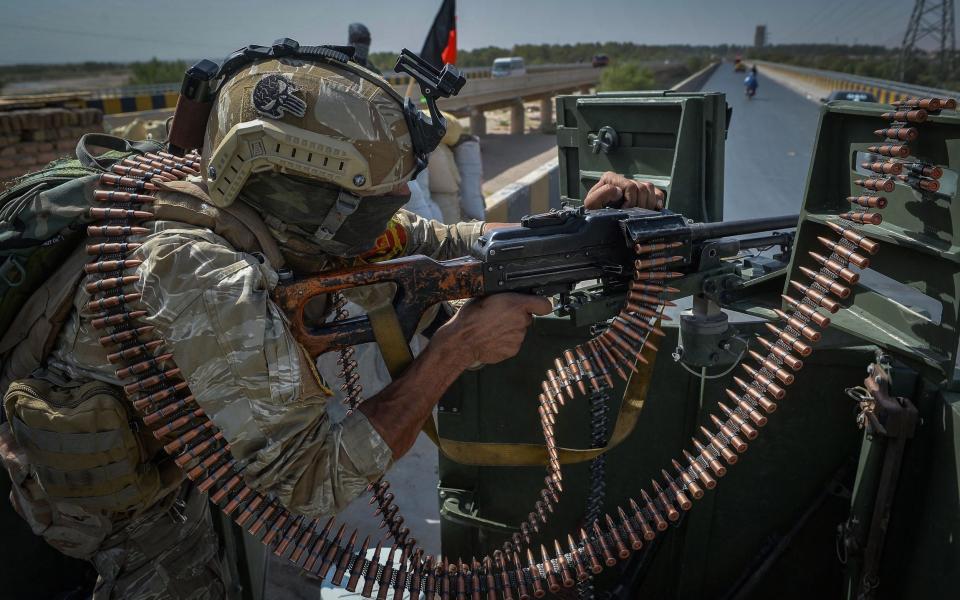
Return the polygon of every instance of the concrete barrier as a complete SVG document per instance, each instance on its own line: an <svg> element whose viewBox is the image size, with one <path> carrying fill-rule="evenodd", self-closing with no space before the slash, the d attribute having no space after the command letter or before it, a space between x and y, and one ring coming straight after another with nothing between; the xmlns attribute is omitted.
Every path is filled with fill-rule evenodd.
<svg viewBox="0 0 960 600"><path fill-rule="evenodd" d="M921 86L881 79L862 77L850 74L763 61L750 61L755 63L765 71L771 71L784 77L796 79L818 88L829 91L840 90L861 91L873 94L880 103L889 104L896 101L914 97L946 97L960 99L960 92Z"/></svg>
<svg viewBox="0 0 960 600"><path fill-rule="evenodd" d="M558 158L553 158L517 181L502 188L485 199L486 211L486 220L492 222L518 222L523 216L547 211L560 206L559 185L559 169ZM678 92L699 90L720 64L716 61L675 85L671 89Z"/></svg>

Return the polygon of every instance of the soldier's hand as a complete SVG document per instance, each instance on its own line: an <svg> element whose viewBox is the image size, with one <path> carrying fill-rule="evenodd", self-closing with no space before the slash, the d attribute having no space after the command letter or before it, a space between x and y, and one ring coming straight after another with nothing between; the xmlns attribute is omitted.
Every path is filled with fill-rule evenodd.
<svg viewBox="0 0 960 600"><path fill-rule="evenodd" d="M584 200L584 205L588 210L601 208L612 205L619 208L632 208L636 207L654 210L662 210L664 205L664 192L649 182L632 180L622 175L607 171L589 191Z"/></svg>
<svg viewBox="0 0 960 600"><path fill-rule="evenodd" d="M493 364L515 356L519 349L534 315L544 315L550 313L553 307L549 300L541 296L513 293L503 293L472 300L463 306L451 320L438 330L431 344L449 344L450 360L456 361L460 367L466 368L477 363Z"/></svg>

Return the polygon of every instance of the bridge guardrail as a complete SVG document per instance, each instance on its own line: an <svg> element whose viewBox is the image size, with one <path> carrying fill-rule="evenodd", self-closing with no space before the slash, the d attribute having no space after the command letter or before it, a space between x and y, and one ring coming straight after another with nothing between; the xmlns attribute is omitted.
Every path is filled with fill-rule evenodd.
<svg viewBox="0 0 960 600"><path fill-rule="evenodd" d="M864 77L846 73L810 68L758 60L749 62L754 63L763 68L782 72L791 76L807 81L812 84L832 90L841 90L862 91L874 94L879 102L889 104L896 101L914 97L948 97L960 99L960 92L916 85L881 79Z"/></svg>

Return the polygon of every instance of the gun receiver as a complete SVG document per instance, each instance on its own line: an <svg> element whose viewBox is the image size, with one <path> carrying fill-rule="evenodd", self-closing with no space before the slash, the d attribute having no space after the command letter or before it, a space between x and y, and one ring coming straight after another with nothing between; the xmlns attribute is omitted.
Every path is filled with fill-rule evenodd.
<svg viewBox="0 0 960 600"><path fill-rule="evenodd" d="M470 256L441 262L424 256L412 256L300 279L278 286L273 297L289 318L292 331L311 356L375 340L369 318L364 315L326 324L309 324L304 321L304 306L312 297L372 284L393 283L398 287L393 302L403 333L409 340L425 310L435 303L510 291L550 295L568 292L582 281L601 280L606 286L626 288L649 248L669 248L669 258L650 259L661 262L643 265L685 274L699 270L699 245L715 238L795 227L797 215L710 224L689 223L679 214L638 209L603 209L586 212L583 208L566 208L523 218L519 227L493 230L480 238Z"/></svg>

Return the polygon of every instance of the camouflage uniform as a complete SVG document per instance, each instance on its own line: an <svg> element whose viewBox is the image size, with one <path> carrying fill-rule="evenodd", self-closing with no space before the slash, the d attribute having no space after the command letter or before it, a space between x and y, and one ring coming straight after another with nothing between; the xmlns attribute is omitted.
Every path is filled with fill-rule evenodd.
<svg viewBox="0 0 960 600"><path fill-rule="evenodd" d="M150 233L128 240L142 244L126 258L143 262L126 273L134 276L142 324L153 326L182 373L195 400L223 434L249 485L273 496L290 509L309 516L334 514L392 465L391 450L361 411L333 423L325 410L330 394L315 366L291 334L283 316L270 297L282 266L299 273L317 273L334 267L419 253L443 260L464 255L482 231L482 223L443 225L397 209L406 199L395 192L414 172L413 144L399 96L382 80L358 66L275 60L259 62L234 75L220 90L206 130L203 172L206 189L198 181L165 183L150 205L156 219L143 224ZM159 496L129 515L87 510L66 502L47 503L30 474L30 468L5 441L0 430L0 450L15 482L14 503L38 534L66 553L93 561L100 574L95 598L223 598L231 589L219 560L208 504L177 471ZM86 307L92 296L81 285L74 296L73 307L44 366L64 379L120 384ZM360 304L382 300L382 292L352 297ZM155 453L162 471L173 463L160 452ZM328 312L320 301L317 316Z"/></svg>
<svg viewBox="0 0 960 600"><path fill-rule="evenodd" d="M339 423L331 423L326 414L328 391L317 371L293 338L269 293L279 280L276 268L266 256L277 256L275 248L253 253L236 250L226 239L203 227L168 221L149 222L152 233L138 240L143 244L134 257L144 261L137 271L142 302L150 316L144 320L156 326L182 369L198 402L226 435L234 456L245 462L246 480L260 490L274 493L288 508L309 515L329 515L343 508L392 464L392 453L362 412L357 411ZM216 541L206 503L199 501L193 510L183 510L188 521L181 523L173 517L168 499L128 524L121 520L101 523L117 533L106 538L92 558L107 590L111 574L118 579L112 597L191 598L221 598L226 584L216 559ZM374 249L378 257L424 253L440 260L464 255L483 229L480 222L445 226L401 210L391 222L392 237ZM67 322L48 364L72 377L117 383L95 330L82 309L91 297L81 286L75 296L75 311ZM316 270L332 267L339 259L317 255ZM290 239L280 245L281 262Z"/></svg>

